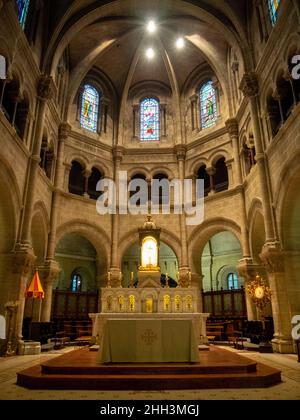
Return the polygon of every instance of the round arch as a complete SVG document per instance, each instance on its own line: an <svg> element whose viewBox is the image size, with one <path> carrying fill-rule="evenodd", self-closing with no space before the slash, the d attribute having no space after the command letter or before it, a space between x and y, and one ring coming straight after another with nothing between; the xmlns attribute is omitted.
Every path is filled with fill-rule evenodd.
<svg viewBox="0 0 300 420"><path fill-rule="evenodd" d="M203 274L199 270L199 265L198 263L199 255L202 255L204 249L209 239L218 233L225 231L231 232L235 236L239 242L241 246L242 252L244 251L242 248L241 231L240 227L233 221L229 219L221 218L216 218L205 221L202 225L197 227L190 233L189 238L189 246L191 257L192 270L200 274Z"/></svg>
<svg viewBox="0 0 300 420"><path fill-rule="evenodd" d="M110 247L110 238L104 230L97 226L82 219L78 219L73 221L68 222L62 225L57 229L56 238L56 248L60 241L65 235L70 234L77 234L82 236L88 240L93 246L97 252L98 261L101 268L102 273L106 272L109 265Z"/></svg>

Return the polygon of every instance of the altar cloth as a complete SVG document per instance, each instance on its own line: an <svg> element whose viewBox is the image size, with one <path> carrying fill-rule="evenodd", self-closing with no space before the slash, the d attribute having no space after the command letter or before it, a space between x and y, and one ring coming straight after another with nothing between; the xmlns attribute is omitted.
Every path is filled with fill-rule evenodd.
<svg viewBox="0 0 300 420"><path fill-rule="evenodd" d="M99 363L195 363L199 362L199 356L198 347L192 320L186 319L127 319L123 320L119 319L108 319L104 326L102 341L99 351Z"/></svg>

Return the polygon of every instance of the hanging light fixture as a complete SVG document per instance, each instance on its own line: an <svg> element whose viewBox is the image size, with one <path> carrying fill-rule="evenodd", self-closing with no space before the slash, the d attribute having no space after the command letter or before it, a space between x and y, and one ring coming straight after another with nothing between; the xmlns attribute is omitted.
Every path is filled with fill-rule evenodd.
<svg viewBox="0 0 300 420"><path fill-rule="evenodd" d="M185 44L185 41L183 37L179 37L176 41L176 45L177 49L181 49L184 48Z"/></svg>
<svg viewBox="0 0 300 420"><path fill-rule="evenodd" d="M150 20L147 25L147 31L151 34L156 32L157 28L157 26L154 20Z"/></svg>
<svg viewBox="0 0 300 420"><path fill-rule="evenodd" d="M146 57L150 60L151 60L155 57L155 53L153 48L151 47L149 47L146 51Z"/></svg>

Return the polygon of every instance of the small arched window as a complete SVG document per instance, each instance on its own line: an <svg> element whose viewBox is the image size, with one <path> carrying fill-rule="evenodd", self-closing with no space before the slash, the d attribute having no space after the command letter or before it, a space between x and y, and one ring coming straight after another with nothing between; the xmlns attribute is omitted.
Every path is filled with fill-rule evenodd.
<svg viewBox="0 0 300 420"><path fill-rule="evenodd" d="M82 288L82 279L81 275L80 275L76 273L74 275L73 273L71 284L71 291L75 293L81 292Z"/></svg>
<svg viewBox="0 0 300 420"><path fill-rule="evenodd" d="M236 273L229 273L227 277L227 281L228 289L231 290L238 290L239 288L239 284L238 277Z"/></svg>
<svg viewBox="0 0 300 420"><path fill-rule="evenodd" d="M25 29L26 21L27 19L30 2L30 0L17 0L18 16L20 24L23 30Z"/></svg>
<svg viewBox="0 0 300 420"><path fill-rule="evenodd" d="M274 27L278 19L278 13L280 2L282 0L268 0L268 4L271 21Z"/></svg>
<svg viewBox="0 0 300 420"><path fill-rule="evenodd" d="M98 91L94 87L90 85L85 85L83 90L81 103L80 122L81 126L85 129L96 133L98 131L99 111L100 95Z"/></svg>
<svg viewBox="0 0 300 420"><path fill-rule="evenodd" d="M216 93L215 89L211 80L202 85L200 92L200 98L201 126L203 130L212 126L216 123L217 117L217 110Z"/></svg>
<svg viewBox="0 0 300 420"><path fill-rule="evenodd" d="M153 98L146 98L141 102L140 109L140 137L142 141L160 141L160 106L159 101Z"/></svg>

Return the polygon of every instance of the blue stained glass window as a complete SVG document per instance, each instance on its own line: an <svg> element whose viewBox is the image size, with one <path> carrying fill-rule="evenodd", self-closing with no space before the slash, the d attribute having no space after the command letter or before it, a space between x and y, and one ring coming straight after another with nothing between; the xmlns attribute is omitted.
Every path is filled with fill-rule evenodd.
<svg viewBox="0 0 300 420"><path fill-rule="evenodd" d="M82 287L82 279L80 275L78 274L74 274L72 278L71 287L71 291L75 293L80 292Z"/></svg>
<svg viewBox="0 0 300 420"><path fill-rule="evenodd" d="M160 107L159 103L156 99L152 98L148 98L141 101L140 112L141 123L140 125L141 135L140 133L141 140L146 141L158 141L160 138Z"/></svg>
<svg viewBox="0 0 300 420"><path fill-rule="evenodd" d="M216 123L217 117L217 112L216 93L211 80L209 81L203 85L200 90L200 96L201 118L201 124L203 130L212 126Z"/></svg>
<svg viewBox="0 0 300 420"><path fill-rule="evenodd" d="M98 91L93 87L89 85L85 85L84 88L83 95L82 93L81 112L80 123L83 128L93 132L97 132L98 128L99 108L99 104L100 96Z"/></svg>
<svg viewBox="0 0 300 420"><path fill-rule="evenodd" d="M231 290L238 290L239 288L238 277L236 273L230 273L227 277L228 289Z"/></svg>
<svg viewBox="0 0 300 420"><path fill-rule="evenodd" d="M29 8L30 0L17 0L18 15L20 24L23 30L24 28L25 30L25 26Z"/></svg>
<svg viewBox="0 0 300 420"><path fill-rule="evenodd" d="M278 18L278 11L280 3L281 0L268 0L269 11L271 20L273 26L275 26L276 23Z"/></svg>

